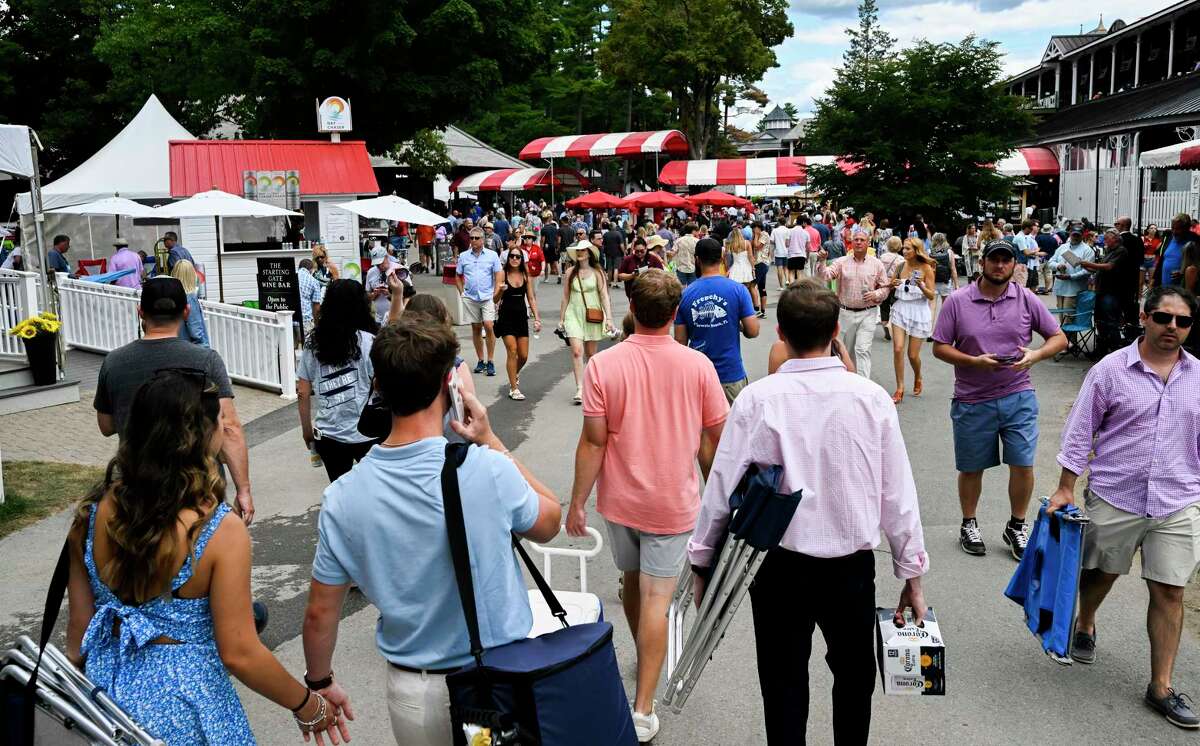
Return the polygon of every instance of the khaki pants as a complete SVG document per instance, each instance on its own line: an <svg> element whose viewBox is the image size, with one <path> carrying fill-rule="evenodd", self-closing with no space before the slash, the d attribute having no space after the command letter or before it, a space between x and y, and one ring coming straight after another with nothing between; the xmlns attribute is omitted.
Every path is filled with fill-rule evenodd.
<svg viewBox="0 0 1200 746"><path fill-rule="evenodd" d="M875 329L879 322L880 311L877 306L861 310L849 310L844 308L840 310L839 318L842 334L842 342L846 349L853 354L858 375L869 379L871 372L871 345L873 341Z"/></svg>
<svg viewBox="0 0 1200 746"><path fill-rule="evenodd" d="M748 384L748 377L741 380L729 383L723 383L722 387L729 403L731 405L738 395Z"/></svg>
<svg viewBox="0 0 1200 746"><path fill-rule="evenodd" d="M1073 296L1066 297L1062 296L1056 296L1057 308L1061 309L1068 308L1072 309L1076 307L1077 297ZM1063 314L1061 318L1061 325L1067 325L1073 323L1074 319L1074 314Z"/></svg>
<svg viewBox="0 0 1200 746"><path fill-rule="evenodd" d="M417 673L401 670L385 662L387 669L387 703L393 735L398 746L445 746L452 743L452 732L449 708L449 696L444 674Z"/></svg>

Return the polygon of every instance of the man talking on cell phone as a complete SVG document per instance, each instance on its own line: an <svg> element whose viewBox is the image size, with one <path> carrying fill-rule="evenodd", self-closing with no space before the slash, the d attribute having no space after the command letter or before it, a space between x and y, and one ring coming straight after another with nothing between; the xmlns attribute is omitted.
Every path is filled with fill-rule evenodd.
<svg viewBox="0 0 1200 746"><path fill-rule="evenodd" d="M959 497L962 514L959 543L964 552L981 557L987 551L976 518L984 471L1003 462L1009 466L1010 518L1001 536L1014 558L1020 560L1028 540L1025 518L1034 487L1033 467L1038 439L1038 403L1028 369L1067 348L1067 339L1054 318L1033 291L1012 282L1017 257L1012 244L998 239L984 247L982 273L978 280L952 293L945 301L933 331L934 356L954 366L955 386L951 409ZM1039 349L1029 349L1034 331L1046 340Z"/></svg>

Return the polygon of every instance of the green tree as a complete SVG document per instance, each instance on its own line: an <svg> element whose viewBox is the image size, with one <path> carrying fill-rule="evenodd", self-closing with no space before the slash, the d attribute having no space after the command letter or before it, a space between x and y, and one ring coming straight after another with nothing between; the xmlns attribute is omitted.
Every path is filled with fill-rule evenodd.
<svg viewBox="0 0 1200 746"><path fill-rule="evenodd" d="M92 0L10 0L0 4L0 83L8 89L3 99L6 105L0 108L0 122L28 125L36 129L45 147L39 159L44 179L60 175L100 148L119 128L131 113L104 95L112 78L110 69L96 58L93 51L103 21L109 12L106 4Z"/></svg>
<svg viewBox="0 0 1200 746"><path fill-rule="evenodd" d="M785 102L782 106L786 114L788 115L790 122L794 125L799 121L799 111L795 104L791 102Z"/></svg>
<svg viewBox="0 0 1200 746"><path fill-rule="evenodd" d="M867 78L871 70L874 66L890 57L896 41L895 37L883 30L878 21L878 10L875 0L861 0L858 6L859 27L845 29L850 44L843 55L844 65L843 70L849 75Z"/></svg>
<svg viewBox="0 0 1200 746"><path fill-rule="evenodd" d="M831 88L816 103L816 113L807 133L816 150L837 154L858 169L849 175L836 166L809 166L809 182L837 203L888 215L922 213L944 221L960 212L975 213L981 201L1001 200L1011 188L1011 182L990 167L1032 132L1033 118L1001 85L1001 56L997 43L969 36L957 44L935 44L923 41L890 60L879 60L866 71L853 74L843 67ZM873 93L864 96L864 86Z"/></svg>
<svg viewBox="0 0 1200 746"><path fill-rule="evenodd" d="M720 83L724 80L740 85L759 81L767 70L778 65L773 48L792 34L792 26L786 15L788 0L612 0L612 25L600 48L599 65L606 74L666 93L671 97L683 132L688 136L692 158L702 158L719 136L721 120Z"/></svg>
<svg viewBox="0 0 1200 746"><path fill-rule="evenodd" d="M396 146L388 155L407 166L411 173L423 179L431 181L437 177L447 175L454 166L444 142L441 132L432 129L418 130L409 140Z"/></svg>

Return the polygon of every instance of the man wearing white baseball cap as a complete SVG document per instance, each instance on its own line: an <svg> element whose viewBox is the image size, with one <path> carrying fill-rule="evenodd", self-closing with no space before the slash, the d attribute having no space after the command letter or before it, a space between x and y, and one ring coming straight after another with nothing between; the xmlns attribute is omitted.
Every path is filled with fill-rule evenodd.
<svg viewBox="0 0 1200 746"><path fill-rule="evenodd" d="M381 324L386 323L390 305L390 294L387 279L387 274L392 265L392 261L384 247L376 244L370 251L371 267L368 271L364 286L369 298L372 302L377 322Z"/></svg>

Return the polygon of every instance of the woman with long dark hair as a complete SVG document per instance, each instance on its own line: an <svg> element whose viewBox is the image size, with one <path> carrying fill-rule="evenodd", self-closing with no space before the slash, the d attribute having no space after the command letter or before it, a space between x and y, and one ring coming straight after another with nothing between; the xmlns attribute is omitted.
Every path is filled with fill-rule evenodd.
<svg viewBox="0 0 1200 746"><path fill-rule="evenodd" d="M327 287L315 325L305 342L299 364L297 389L301 430L305 445L321 459L331 482L347 472L363 458L376 441L358 432L357 423L363 407L370 395L373 372L370 351L378 326L363 287L356 279L333 280ZM315 393L317 406L316 417L312 417L312 400Z"/></svg>
<svg viewBox="0 0 1200 746"><path fill-rule="evenodd" d="M229 673L259 694L291 710L303 733L335 731L340 719L341 689L313 692L286 671L256 635L250 597L250 539L242 520L224 520L232 510L224 501L225 485L215 460L224 439L217 387L198 371L160 371L134 395L123 439L100 484L80 503L70 534L69 616L67 630L67 656L152 735L171 745L255 743ZM339 736L348 736L342 724Z"/></svg>
<svg viewBox="0 0 1200 746"><path fill-rule="evenodd" d="M533 316L535 332L541 332L541 322L537 307L536 296L526 266L524 254L520 248L509 250L503 264L504 281L496 286L493 299L498 305L495 333L503 341L506 351L506 370L510 386L509 399L520 401L526 398L519 388L520 371L527 361L529 353L529 314Z"/></svg>

